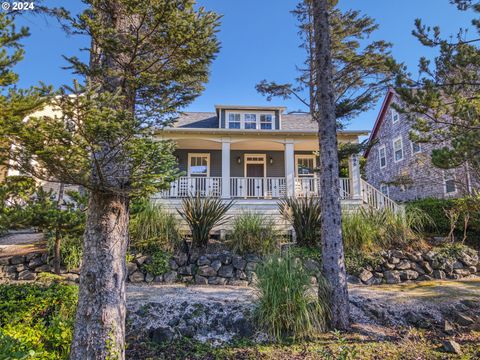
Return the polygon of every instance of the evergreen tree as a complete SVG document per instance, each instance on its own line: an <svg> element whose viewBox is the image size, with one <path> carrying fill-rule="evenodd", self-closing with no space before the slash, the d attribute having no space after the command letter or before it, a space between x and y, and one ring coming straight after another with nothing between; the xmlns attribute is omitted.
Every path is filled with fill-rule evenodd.
<svg viewBox="0 0 480 360"><path fill-rule="evenodd" d="M124 358L126 254L128 238L129 201L132 196L144 196L165 187L178 173L173 152L174 144L167 141L157 141L151 137L168 124L181 108L188 104L201 92L208 77L209 66L219 48L216 36L218 15L197 7L194 0L82 0L88 7L79 16L65 15L66 25L71 32L88 35L91 39L89 64L75 57L69 58L73 71L83 77L84 81L62 89L49 104L55 115L31 117L26 123L19 118L6 120L7 135L17 146L7 154L21 170L41 179L79 185L90 191L84 241L78 307L70 359L89 359Z"/></svg>

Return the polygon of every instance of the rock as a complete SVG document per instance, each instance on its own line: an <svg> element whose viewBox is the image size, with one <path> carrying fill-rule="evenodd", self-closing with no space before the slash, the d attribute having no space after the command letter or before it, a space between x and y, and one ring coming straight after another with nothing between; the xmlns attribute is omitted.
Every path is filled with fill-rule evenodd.
<svg viewBox="0 0 480 360"><path fill-rule="evenodd" d="M230 255L226 254L221 254L218 256L218 260L220 260L222 264L228 265L229 264L232 262L232 257Z"/></svg>
<svg viewBox="0 0 480 360"><path fill-rule="evenodd" d="M163 281L166 283L170 284L174 283L177 279L178 273L174 271L171 271L164 274L163 275Z"/></svg>
<svg viewBox="0 0 480 360"><path fill-rule="evenodd" d="M145 277L145 281L148 283L149 283L153 282L154 278L155 278L153 274L149 273L147 273Z"/></svg>
<svg viewBox="0 0 480 360"><path fill-rule="evenodd" d="M27 268L24 264L20 264L16 266L16 271L19 273L27 269Z"/></svg>
<svg viewBox="0 0 480 360"><path fill-rule="evenodd" d="M211 277L209 278L208 279L208 284L211 285L225 285L227 283L227 279L226 278L218 277Z"/></svg>
<svg viewBox="0 0 480 360"><path fill-rule="evenodd" d="M478 270L476 266L470 266L469 265L468 270L471 274L475 274L477 271Z"/></svg>
<svg viewBox="0 0 480 360"><path fill-rule="evenodd" d="M417 279L417 281L430 281L434 279L430 276L425 274L426 275L420 275Z"/></svg>
<svg viewBox="0 0 480 360"><path fill-rule="evenodd" d="M422 258L421 253L414 253L416 254L411 253L407 253L405 254L407 258L408 259L413 262L417 262L422 260Z"/></svg>
<svg viewBox="0 0 480 360"><path fill-rule="evenodd" d="M1 258L0 259L0 266L4 266L9 265L10 261L10 259L5 257Z"/></svg>
<svg viewBox="0 0 480 360"><path fill-rule="evenodd" d="M35 280L37 276L36 273L32 272L28 270L24 270L18 274L18 280Z"/></svg>
<svg viewBox="0 0 480 360"><path fill-rule="evenodd" d="M157 275L156 277L155 275L154 282L157 283L162 283L163 281L163 275Z"/></svg>
<svg viewBox="0 0 480 360"><path fill-rule="evenodd" d="M195 334L195 330L193 326L181 326L177 328L179 332L183 337L189 338L192 338Z"/></svg>
<svg viewBox="0 0 480 360"><path fill-rule="evenodd" d="M185 266L179 267L177 271L179 275L185 275L189 276L194 275L195 266L192 264L190 264Z"/></svg>
<svg viewBox="0 0 480 360"><path fill-rule="evenodd" d="M455 320L458 325L463 326L469 326L473 324L474 324L474 320L468 316L464 314L460 313L456 313L455 316Z"/></svg>
<svg viewBox="0 0 480 360"><path fill-rule="evenodd" d="M197 265L200 266L210 265L210 260L205 256L200 256L197 261Z"/></svg>
<svg viewBox="0 0 480 360"><path fill-rule="evenodd" d="M436 253L432 251L428 251L427 253L423 254L424 261L425 260L430 262L435 258L436 254Z"/></svg>
<svg viewBox="0 0 480 360"><path fill-rule="evenodd" d="M378 285L382 284L383 280L382 278L377 277L373 277L369 279L366 283L368 285Z"/></svg>
<svg viewBox="0 0 480 360"><path fill-rule="evenodd" d="M397 284L401 282L400 276L399 272L394 270L395 271L387 271L384 273L385 279L387 284Z"/></svg>
<svg viewBox="0 0 480 360"><path fill-rule="evenodd" d="M143 282L145 279L145 278L144 274L140 271L134 271L129 277L130 282L135 283Z"/></svg>
<svg viewBox="0 0 480 360"><path fill-rule="evenodd" d="M178 253L173 256L174 260L175 260L179 267L182 266L186 265L188 260L188 256L186 253L180 252L182 253Z"/></svg>
<svg viewBox="0 0 480 360"><path fill-rule="evenodd" d="M10 264L12 265L16 265L21 264L25 261L25 257L20 255L17 255L10 258Z"/></svg>
<svg viewBox="0 0 480 360"><path fill-rule="evenodd" d="M435 279L439 279L442 280L446 279L446 276L444 271L440 270L434 270L433 272L433 276Z"/></svg>
<svg viewBox="0 0 480 360"><path fill-rule="evenodd" d="M195 275L195 284L200 285L207 285L208 283L208 278L207 278L199 275Z"/></svg>
<svg viewBox="0 0 480 360"><path fill-rule="evenodd" d="M351 275L347 275L347 282L350 284L361 284L361 282L359 278L355 276Z"/></svg>
<svg viewBox="0 0 480 360"><path fill-rule="evenodd" d="M473 258L468 255L464 255L464 256L460 258L460 260L464 265L468 267L469 266L473 266L478 265L478 257L477 259Z"/></svg>
<svg viewBox="0 0 480 360"><path fill-rule="evenodd" d="M433 272L433 270L429 262L425 261L420 263L421 267L424 269L425 273L430 274L434 273Z"/></svg>
<svg viewBox="0 0 480 360"><path fill-rule="evenodd" d="M389 261L391 263L396 265L396 264L400 263L400 259L396 257L391 257Z"/></svg>
<svg viewBox="0 0 480 360"><path fill-rule="evenodd" d="M245 272L241 270L236 270L235 273L235 278L242 280L248 280L248 278Z"/></svg>
<svg viewBox="0 0 480 360"><path fill-rule="evenodd" d="M451 353L459 355L463 354L462 353L460 345L456 342L452 340L443 340L442 343L442 347L443 351L448 352L446 353Z"/></svg>
<svg viewBox="0 0 480 360"><path fill-rule="evenodd" d="M148 258L148 256L143 255L138 257L135 260L136 263L140 266L144 264Z"/></svg>
<svg viewBox="0 0 480 360"><path fill-rule="evenodd" d="M407 260L402 260L400 263L396 264L396 269L399 270L407 270L411 268L411 263Z"/></svg>
<svg viewBox="0 0 480 360"><path fill-rule="evenodd" d="M244 271L242 270L244 270L247 263L242 257L238 256L234 256L233 258L232 256L232 264L236 269Z"/></svg>
<svg viewBox="0 0 480 360"><path fill-rule="evenodd" d="M231 265L225 265L221 267L218 272L218 276L220 276L226 278L232 278L234 275L234 267Z"/></svg>
<svg viewBox="0 0 480 360"><path fill-rule="evenodd" d="M240 286L244 287L248 286L248 281L241 280L230 278L232 279L228 279L227 284L227 285L236 286Z"/></svg>
<svg viewBox="0 0 480 360"><path fill-rule="evenodd" d="M183 283L192 283L194 279L194 277L192 276L182 276L180 280Z"/></svg>
<svg viewBox="0 0 480 360"><path fill-rule="evenodd" d="M156 343L160 344L168 342L170 342L174 339L175 335L174 331L169 327L158 327L160 328L150 329L149 332L149 336L150 340Z"/></svg>
<svg viewBox="0 0 480 360"><path fill-rule="evenodd" d="M134 272L138 270L138 268L137 264L133 262L129 262L128 264L127 262L127 271L129 275L134 273Z"/></svg>
<svg viewBox="0 0 480 360"><path fill-rule="evenodd" d="M373 274L376 278L380 278L383 279L384 277L384 276L383 272L376 272Z"/></svg>
<svg viewBox="0 0 480 360"><path fill-rule="evenodd" d="M383 266L386 271L390 270L394 270L395 268L395 264L392 264L388 262L387 262L383 264Z"/></svg>
<svg viewBox="0 0 480 360"><path fill-rule="evenodd" d="M469 308L474 309L480 308L480 299L476 300L472 299L463 299L465 300L461 300L461 303Z"/></svg>
<svg viewBox="0 0 480 360"><path fill-rule="evenodd" d="M177 263L174 259L170 259L169 264L170 269L173 270L177 270L179 267Z"/></svg>
<svg viewBox="0 0 480 360"><path fill-rule="evenodd" d="M454 273L460 275L461 277L465 277L470 275L470 271L467 269L456 269L455 268Z"/></svg>
<svg viewBox="0 0 480 360"><path fill-rule="evenodd" d="M218 271L222 265L221 261L219 260L215 260L209 265L216 271Z"/></svg>
<svg viewBox="0 0 480 360"><path fill-rule="evenodd" d="M204 266L202 266L197 269L197 275L205 277L210 277L215 276L217 275L217 271L211 267L206 265Z"/></svg>
<svg viewBox="0 0 480 360"><path fill-rule="evenodd" d="M62 276L68 281L75 282L79 282L79 275L77 274L71 273L67 273Z"/></svg>
<svg viewBox="0 0 480 360"><path fill-rule="evenodd" d="M254 335L255 331L253 324L249 321L243 317L241 317L233 321L232 326L232 330L236 333L239 338L248 338Z"/></svg>
<svg viewBox="0 0 480 360"><path fill-rule="evenodd" d="M405 254L402 251L398 250L392 250L391 252L391 256L399 259L403 259L405 258Z"/></svg>
<svg viewBox="0 0 480 360"><path fill-rule="evenodd" d="M246 265L245 270L248 271L254 271L256 269L257 263L255 262L248 262Z"/></svg>
<svg viewBox="0 0 480 360"><path fill-rule="evenodd" d="M415 271L420 275L424 275L425 273L425 271L422 266L416 263L412 263L411 265L411 269L414 271Z"/></svg>
<svg viewBox="0 0 480 360"><path fill-rule="evenodd" d="M457 260L458 261L456 261L452 264L452 268L455 270L456 269L463 269L464 265L463 267L463 263Z"/></svg>
<svg viewBox="0 0 480 360"><path fill-rule="evenodd" d="M449 321L445 320L444 323L443 327L443 331L447 334L453 334L455 330L454 327Z"/></svg>
<svg viewBox="0 0 480 360"><path fill-rule="evenodd" d="M373 276L373 274L369 271L365 269L363 269L358 276L358 277L363 283L367 283Z"/></svg>
<svg viewBox="0 0 480 360"><path fill-rule="evenodd" d="M29 262L35 258L40 258L42 254L43 253L29 253L25 255L25 262Z"/></svg>
<svg viewBox="0 0 480 360"><path fill-rule="evenodd" d="M407 280L414 280L418 278L418 273L412 270L404 270L399 272L400 274L400 279L404 281Z"/></svg>
<svg viewBox="0 0 480 360"><path fill-rule="evenodd" d="M245 256L245 260L248 262L257 262L257 263L261 261L261 258L258 256L254 254L249 254Z"/></svg>
<svg viewBox="0 0 480 360"><path fill-rule="evenodd" d="M195 249L191 251L189 257L189 262L192 263L196 263L198 259L200 256L200 254L198 250Z"/></svg>
<svg viewBox="0 0 480 360"><path fill-rule="evenodd" d="M310 276L310 284L312 285L316 285L318 282L318 280L316 276Z"/></svg>
<svg viewBox="0 0 480 360"><path fill-rule="evenodd" d="M36 257L36 258L31 259L28 264L28 266L30 269L34 269L44 264L44 263L40 257Z"/></svg>
<svg viewBox="0 0 480 360"><path fill-rule="evenodd" d="M303 265L306 271L311 274L315 274L319 272L320 272L320 265L316 260L310 259L306 259L308 260L305 260Z"/></svg>
<svg viewBox="0 0 480 360"><path fill-rule="evenodd" d="M37 273L44 272L50 272L51 270L51 269L50 265L46 264L41 266L40 266L35 269L36 274Z"/></svg>

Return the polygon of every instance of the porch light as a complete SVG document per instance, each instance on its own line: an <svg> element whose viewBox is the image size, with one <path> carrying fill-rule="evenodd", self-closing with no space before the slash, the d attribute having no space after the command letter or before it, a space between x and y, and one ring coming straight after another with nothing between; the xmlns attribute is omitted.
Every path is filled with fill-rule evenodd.
<svg viewBox="0 0 480 360"><path fill-rule="evenodd" d="M240 164L241 164L241 157L239 157L241 156L237 157L237 163Z"/></svg>
<svg viewBox="0 0 480 360"><path fill-rule="evenodd" d="M269 157L269 164L272 165L273 163L273 158L271 157Z"/></svg>

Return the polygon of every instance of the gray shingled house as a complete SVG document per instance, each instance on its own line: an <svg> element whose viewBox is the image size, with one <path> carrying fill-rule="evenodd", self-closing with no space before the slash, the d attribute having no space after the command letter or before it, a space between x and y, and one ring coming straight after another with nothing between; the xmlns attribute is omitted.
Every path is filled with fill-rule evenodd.
<svg viewBox="0 0 480 360"><path fill-rule="evenodd" d="M415 143L411 141L409 135L412 130L412 125L407 116L396 111L391 105L395 103L401 107L401 102L398 96L393 90L389 90L384 100L369 140L373 145L364 155L367 159L365 170L367 181L386 195L396 201L401 202L429 197L442 198L459 197L471 192L475 183L468 168L464 166L449 170L443 170L434 166L431 161L431 152L434 145L423 143Z"/></svg>
<svg viewBox="0 0 480 360"><path fill-rule="evenodd" d="M158 132L157 137L176 141L177 148L176 154L180 169L184 172L183 176L171 184L170 189L156 195L155 199L173 210L179 207L181 198L192 195L210 196L236 200L232 211L254 210L273 215L280 222L276 204L279 198L287 196L316 196L319 192L319 183L316 170L318 162L318 149L317 124L311 121L311 116L304 114L285 114L285 107L239 106L215 105L215 112L188 112L179 117L175 124ZM351 156L349 160L349 177L340 179L340 193L343 207L354 207L367 203L375 207L391 206L396 207L394 203L360 178L359 162L357 156ZM338 136L339 143L358 143L359 136L367 135L369 131L339 131Z"/></svg>

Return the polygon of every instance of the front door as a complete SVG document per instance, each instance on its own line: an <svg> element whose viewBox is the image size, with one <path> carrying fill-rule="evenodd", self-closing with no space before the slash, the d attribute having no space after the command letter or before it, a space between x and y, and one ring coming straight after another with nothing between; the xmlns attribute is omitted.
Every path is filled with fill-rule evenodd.
<svg viewBox="0 0 480 360"><path fill-rule="evenodd" d="M259 198L264 196L265 192L265 176L266 156L263 154L245 154L245 166L246 188L246 197L254 197Z"/></svg>

